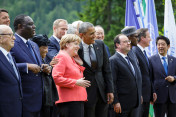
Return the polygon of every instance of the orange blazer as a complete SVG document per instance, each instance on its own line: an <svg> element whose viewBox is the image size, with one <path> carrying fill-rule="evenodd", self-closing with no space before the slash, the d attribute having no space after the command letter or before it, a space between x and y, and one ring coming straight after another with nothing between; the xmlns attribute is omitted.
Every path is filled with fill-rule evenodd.
<svg viewBox="0 0 176 117"><path fill-rule="evenodd" d="M77 64L74 59L70 57L67 53L62 50L60 50L59 54L55 57L58 59L58 63L54 66L52 73L52 75L56 85L59 97L59 100L55 102L58 103L60 103L74 101L86 101L87 99L87 93L85 88L80 86L75 85L77 80L81 78L83 78L83 72L85 68Z"/></svg>

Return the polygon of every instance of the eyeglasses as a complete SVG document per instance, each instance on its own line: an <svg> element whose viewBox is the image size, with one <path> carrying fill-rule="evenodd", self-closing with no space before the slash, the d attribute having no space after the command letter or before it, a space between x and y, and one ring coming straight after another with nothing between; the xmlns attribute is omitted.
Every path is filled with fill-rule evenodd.
<svg viewBox="0 0 176 117"><path fill-rule="evenodd" d="M125 40L127 41L122 41L123 43L127 43L131 44L131 40Z"/></svg>
<svg viewBox="0 0 176 117"><path fill-rule="evenodd" d="M13 34L0 34L1 35L9 35L11 38L15 35Z"/></svg>

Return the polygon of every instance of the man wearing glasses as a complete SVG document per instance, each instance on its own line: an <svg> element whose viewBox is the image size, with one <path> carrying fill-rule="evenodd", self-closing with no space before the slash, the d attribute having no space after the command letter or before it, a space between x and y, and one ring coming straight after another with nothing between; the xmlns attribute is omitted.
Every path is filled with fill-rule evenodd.
<svg viewBox="0 0 176 117"><path fill-rule="evenodd" d="M137 81L139 77L139 73L140 74L137 67L138 67L136 61L129 55L128 54L131 49L131 40L127 39L129 38L123 34L120 34L116 36L114 40L114 45L116 52L111 58L110 56L110 62L112 73L114 84L114 110L116 113L116 117L137 117L134 115L134 111L139 104L139 91Z"/></svg>
<svg viewBox="0 0 176 117"><path fill-rule="evenodd" d="M15 47L14 46L14 42L15 38L13 35L12 29L9 26L5 25L0 25L0 72L0 95L1 93L0 100L0 117L22 117L22 99L23 95L22 92L21 79L16 63L12 57L10 53L11 48Z"/></svg>

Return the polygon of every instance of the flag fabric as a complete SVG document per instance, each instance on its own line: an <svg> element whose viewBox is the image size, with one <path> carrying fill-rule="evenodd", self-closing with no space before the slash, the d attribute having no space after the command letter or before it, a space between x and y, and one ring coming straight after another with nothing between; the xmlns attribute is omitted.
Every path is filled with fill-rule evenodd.
<svg viewBox="0 0 176 117"><path fill-rule="evenodd" d="M168 52L168 54L176 57L176 27L174 15L173 11L172 4L171 0L165 0L165 6L164 21L164 35L170 39L170 48Z"/></svg>
<svg viewBox="0 0 176 117"><path fill-rule="evenodd" d="M156 16L155 5L154 0L126 0L126 7L125 22L125 26L134 26L137 28L135 29L144 28L148 28L152 41L150 42L150 46L146 48L146 52L148 56L149 56L153 55L157 53L156 40L157 35L158 37L158 31L157 20Z"/></svg>
<svg viewBox="0 0 176 117"><path fill-rule="evenodd" d="M133 4L133 2L136 0L127 0L126 5L126 11L125 22L125 26L135 26L138 30L140 28L136 14Z"/></svg>

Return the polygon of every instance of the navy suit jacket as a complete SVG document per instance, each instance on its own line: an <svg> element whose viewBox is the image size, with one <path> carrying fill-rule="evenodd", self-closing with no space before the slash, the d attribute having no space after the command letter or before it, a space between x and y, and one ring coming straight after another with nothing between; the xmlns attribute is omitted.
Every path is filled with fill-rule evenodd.
<svg viewBox="0 0 176 117"><path fill-rule="evenodd" d="M95 43L93 45L97 59L97 67L96 69L92 69L86 62L84 59L84 52L82 43L80 44L80 48L78 52L78 53L80 57L83 61L83 65L86 69L85 68L84 75L85 79L90 81L91 82L91 86L87 88L86 88L88 95L88 102L85 104L90 105L97 103L96 102L96 98L98 94L98 90L99 91L102 98L105 103L107 103L107 93L113 93L113 82L111 73L110 68L109 60L107 54L105 46L103 42L104 41L99 40L95 40Z"/></svg>
<svg viewBox="0 0 176 117"><path fill-rule="evenodd" d="M152 79L154 86L155 91L157 95L157 99L155 103L165 103L169 100L167 99L170 98L170 100L172 103L176 103L176 81L175 81L171 83L165 80L166 77L169 76L174 76L175 80L176 78L176 58L172 56L168 55L168 75L166 75L165 71L163 66L159 55L157 54L155 55L154 55L149 58L151 65L150 65L151 67Z"/></svg>
<svg viewBox="0 0 176 117"><path fill-rule="evenodd" d="M106 49L108 56L109 59L111 56L109 49L109 47L105 44Z"/></svg>
<svg viewBox="0 0 176 117"><path fill-rule="evenodd" d="M151 98L152 100L153 93L154 91L153 90L152 83L150 75L150 64L151 63L147 62L147 60L145 56L141 50L138 46L135 46L131 49L134 51L139 62L139 66L141 71L142 77L142 90L143 102L150 102Z"/></svg>
<svg viewBox="0 0 176 117"><path fill-rule="evenodd" d="M110 57L110 62L112 73L114 84L114 103L120 102L119 103L121 104L122 110L130 110L136 107L140 104L141 96L141 91L140 87L141 83L141 76L140 71L137 65L137 61L134 60L137 58L133 58L133 55L129 54L128 56L133 66L135 71L135 76L133 73L131 69L126 61L120 54L116 52L113 56Z"/></svg>
<svg viewBox="0 0 176 117"><path fill-rule="evenodd" d="M50 40L50 44L48 46L48 52L45 59L46 63L49 64L53 58L55 56L56 56L60 49L60 46L57 40L52 36L48 39Z"/></svg>
<svg viewBox="0 0 176 117"><path fill-rule="evenodd" d="M28 71L28 74L27 71L27 63L36 64L37 64L40 66L42 62L39 51L38 45L35 43L31 41L30 42L32 46L34 53L36 57L37 61L33 58L31 53L29 49L23 41L19 36L15 35L16 39L15 38L15 43L14 48L12 48L11 52L15 59L21 75L22 80L23 96L23 110L28 110L26 111L33 112L38 111L41 109L42 103L42 92L43 88L42 83L43 83L41 75L41 73L35 74L31 71Z"/></svg>
<svg viewBox="0 0 176 117"><path fill-rule="evenodd" d="M2 52L0 50L0 117L22 117L22 95L21 78L19 72L18 73L19 78L18 79L14 71L12 66ZM17 68L16 65L15 60L14 63L16 68ZM18 69L16 70L18 71Z"/></svg>

